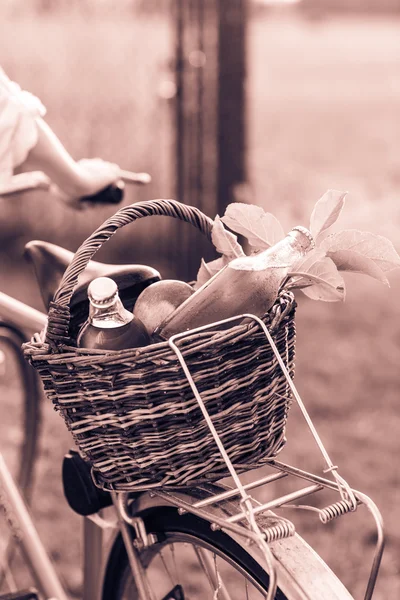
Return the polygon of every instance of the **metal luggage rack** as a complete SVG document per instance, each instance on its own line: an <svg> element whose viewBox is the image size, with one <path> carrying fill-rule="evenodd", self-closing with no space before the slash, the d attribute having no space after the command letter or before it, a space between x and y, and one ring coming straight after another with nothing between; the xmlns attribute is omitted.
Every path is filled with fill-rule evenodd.
<svg viewBox="0 0 400 600"><path fill-rule="evenodd" d="M181 514L189 512L209 521L213 530L225 530L244 537L248 542L257 544L263 554L270 577L270 587L267 600L273 600L276 592L277 580L273 554L269 544L277 540L295 535L295 526L291 521L274 513L268 513L262 524L257 517L271 510L285 508L314 511L318 513L321 523L325 524L347 513L355 511L362 503L366 506L376 524L377 538L374 555L364 600L371 600L379 570L384 547L384 534L382 517L375 503L366 495L350 487L346 480L339 475L337 466L331 460L321 440L268 329L261 319L251 314L244 314L191 330L190 334L245 319L255 320L264 332L310 431L324 459L326 467L322 473L332 475L332 480L272 459L267 464L277 472L248 483L243 484L224 447L190 373L184 358L176 343L188 336L187 332L176 334L169 339L169 345L176 354L214 439L226 464L234 485L222 493L215 494L193 503L187 503L176 493L162 489L153 489L150 493L158 496L178 509ZM306 481L311 484L263 503L258 502L248 492L290 476L296 481ZM323 490L329 490L339 495L339 499L323 508L292 503ZM219 516L218 510L223 504L232 499L239 499L237 512L226 518Z"/></svg>

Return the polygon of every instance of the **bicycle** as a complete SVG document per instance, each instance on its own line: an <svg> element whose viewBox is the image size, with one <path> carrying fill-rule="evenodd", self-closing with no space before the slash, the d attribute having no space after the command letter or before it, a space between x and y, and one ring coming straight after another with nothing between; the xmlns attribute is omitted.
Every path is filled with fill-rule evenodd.
<svg viewBox="0 0 400 600"><path fill-rule="evenodd" d="M64 463L64 492L71 507L86 518L84 600L113 600L131 598L142 600L177 600L190 597L209 598L263 598L280 600L307 599L351 599L349 592L315 552L296 532L292 522L274 512L283 509L307 508L318 513L323 524L365 505L376 522L377 543L365 596L366 600L372 597L382 555L384 542L382 521L377 507L365 494L351 488L341 477L326 451L293 383L287 356L283 357L265 322L251 315L242 315L172 337L167 344L184 372L196 402L223 459L218 479L229 476L234 485L224 485L219 481L191 483L187 472L178 471L172 475L186 482L170 486L135 480L106 484L99 480L99 472L77 452L70 452ZM221 441L180 349L180 343L192 335L201 340L207 339L210 328L231 324L243 316L256 322L260 335L265 336L288 389L296 400L317 443L333 479L310 473L281 462L273 456L263 463L273 472L244 485ZM197 210L172 201L150 201L126 207L109 220L78 250L61 283L55 298L62 296L67 304L79 272L91 259L100 239L111 236L120 219L125 222L154 213L177 217L209 232L210 221ZM67 599L38 541L27 530L27 539L21 539L27 559L41 583L45 598ZM307 481L308 485L262 504L256 502L248 492L284 478L297 482ZM21 529L28 516L20 506L5 464L0 462L0 478ZM323 491L340 495L339 499L321 509L311 505L306 507L292 503ZM25 354L48 370L41 337L37 345L33 342L25 345ZM115 531L102 569L99 554L101 531L110 529ZM123 377L128 377L130 357L137 354L137 350L124 351L122 362L129 366ZM62 363L62 355L51 357L57 371ZM54 327L54 313L50 312L46 331ZM165 356L157 356L159 366L166 362ZM111 363L117 359L111 353L106 359ZM185 456L183 462L185 468L192 457ZM292 298L286 297L281 302L290 304ZM86 356L85 369L91 360ZM194 559L198 566L193 570Z"/></svg>
<svg viewBox="0 0 400 600"><path fill-rule="evenodd" d="M8 420L3 419L0 429L1 446L8 449L7 459L9 467L26 498L30 496L41 421L40 410L41 394L37 374L24 359L21 348L28 335L43 328L46 321L43 313L27 306L0 291L0 389L4 398L10 397L7 406ZM124 183L144 185L150 182L150 174L121 171L121 179L118 184L111 186L92 196L79 199L82 205L106 204L115 205L122 201ZM26 193L36 190L48 190L49 180L39 171L18 174L5 184L0 186L0 197ZM64 270L72 259L73 253L64 250L61 268ZM25 324L18 321L20 309L28 317ZM42 297L45 307L48 298L44 289L42 289ZM25 250L28 259L34 250L31 246ZM11 390L9 384L10 380L14 384Z"/></svg>

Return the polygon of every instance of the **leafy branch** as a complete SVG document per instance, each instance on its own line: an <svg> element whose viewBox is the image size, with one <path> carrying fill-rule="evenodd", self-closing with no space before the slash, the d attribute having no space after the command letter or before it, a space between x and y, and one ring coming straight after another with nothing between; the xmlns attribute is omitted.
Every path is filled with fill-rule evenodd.
<svg viewBox="0 0 400 600"><path fill-rule="evenodd" d="M391 241L382 236L353 229L349 229L331 233L331 228L337 221L345 205L346 192L328 190L315 205L310 218L310 231L316 246L303 257L293 264L281 283L281 289L299 289L310 298L327 301L342 301L345 297L345 283L339 272L344 271L368 275L389 286L386 272L400 266L400 258ZM212 240L221 257L208 263L202 260L197 279L196 288L200 286L232 260L246 255L235 234L245 236L252 250L250 255L256 254L270 248L285 237L284 230L278 220L271 214L266 212L259 206L237 202L229 205L223 217L216 216L212 233Z"/></svg>

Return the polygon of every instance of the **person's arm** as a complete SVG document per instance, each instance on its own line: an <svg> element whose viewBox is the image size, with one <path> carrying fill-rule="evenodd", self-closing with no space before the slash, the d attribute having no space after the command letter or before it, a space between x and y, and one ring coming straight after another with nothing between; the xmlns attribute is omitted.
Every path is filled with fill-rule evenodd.
<svg viewBox="0 0 400 600"><path fill-rule="evenodd" d="M0 184L6 189L10 186L16 167L19 172L34 169L42 171L52 182L51 191L56 193L64 202L75 204L80 197L95 194L119 179L119 169L117 165L98 159L87 159L75 161L43 118L47 110L36 97L25 91L9 79L0 67Z"/></svg>
<svg viewBox="0 0 400 600"><path fill-rule="evenodd" d="M45 172L66 197L73 199L93 194L106 187L117 180L119 175L119 166L99 159L84 159L76 162L70 155L54 132L42 118L38 117L36 121L38 130L38 137L35 145L28 154L26 163Z"/></svg>

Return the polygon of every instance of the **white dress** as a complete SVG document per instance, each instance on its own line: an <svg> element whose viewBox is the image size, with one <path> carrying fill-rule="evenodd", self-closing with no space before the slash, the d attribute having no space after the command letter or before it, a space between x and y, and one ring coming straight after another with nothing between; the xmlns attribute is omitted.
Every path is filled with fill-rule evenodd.
<svg viewBox="0 0 400 600"><path fill-rule="evenodd" d="M39 99L28 92L24 91L15 83L10 80L0 67L0 183L5 183L11 178L14 168L24 162L29 152L37 143L38 133L36 118L44 115L46 111Z"/></svg>

